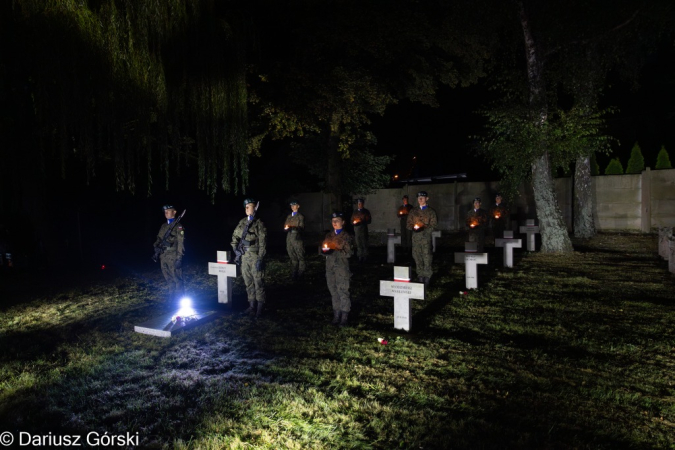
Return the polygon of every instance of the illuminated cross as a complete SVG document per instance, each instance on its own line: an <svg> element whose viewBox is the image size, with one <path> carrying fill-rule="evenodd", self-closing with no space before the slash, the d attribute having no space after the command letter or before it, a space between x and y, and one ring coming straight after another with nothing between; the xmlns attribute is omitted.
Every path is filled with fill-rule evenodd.
<svg viewBox="0 0 675 450"><path fill-rule="evenodd" d="M410 267L394 266L394 280L380 280L380 296L394 297L394 328L409 331L411 327L411 323L412 315L410 299L424 299L424 283L418 283L410 282Z"/></svg>
<svg viewBox="0 0 675 450"><path fill-rule="evenodd" d="M217 263L209 262L208 265L208 270L210 275L216 275L218 278L218 302L226 304L231 307L232 303L233 279L239 275L239 265L229 263L230 253L229 251L217 251Z"/></svg>
<svg viewBox="0 0 675 450"><path fill-rule="evenodd" d="M395 229L388 229L387 234L387 263L395 263L395 244L401 244L401 235L395 236Z"/></svg>
<svg viewBox="0 0 675 450"><path fill-rule="evenodd" d="M477 289L477 264L488 264L488 257L487 253L477 253L477 242L465 242L465 252L455 252L455 263L465 263L465 283L467 289Z"/></svg>
<svg viewBox="0 0 675 450"><path fill-rule="evenodd" d="M522 239L513 239L513 231L505 230L504 233L504 238L499 238L495 239L495 247L504 247L504 257L503 261L504 267L513 267L513 248L522 248Z"/></svg>
<svg viewBox="0 0 675 450"><path fill-rule="evenodd" d="M520 226L520 234L527 234L527 251L535 251L535 234L540 232L539 226L534 226L534 219L526 219L526 226Z"/></svg>

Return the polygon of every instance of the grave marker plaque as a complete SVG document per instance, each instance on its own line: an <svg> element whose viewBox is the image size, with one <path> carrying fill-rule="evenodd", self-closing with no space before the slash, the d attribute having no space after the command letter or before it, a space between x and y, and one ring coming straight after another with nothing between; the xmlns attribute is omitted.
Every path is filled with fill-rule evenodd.
<svg viewBox="0 0 675 450"><path fill-rule="evenodd" d="M226 304L231 307L232 305L233 279L240 275L239 266L229 262L230 252L226 251L217 251L217 263L209 262L208 265L208 271L210 275L216 275L218 278L218 303Z"/></svg>
<svg viewBox="0 0 675 450"><path fill-rule="evenodd" d="M504 234L504 238L499 238L495 239L495 247L504 247L504 257L503 261L504 267L513 267L513 248L522 248L522 239L513 239L513 232L505 229Z"/></svg>
<svg viewBox="0 0 675 450"><path fill-rule="evenodd" d="M465 263L465 283L467 289L477 289L477 264L488 264L488 257L487 253L476 253L477 243L475 242L465 242L465 252L455 252L455 263Z"/></svg>
<svg viewBox="0 0 675 450"><path fill-rule="evenodd" d="M535 226L535 222L534 219L526 219L526 225L520 227L520 234L526 234L527 236L526 240L527 244L527 251L535 251L535 234L540 232L539 226Z"/></svg>
<svg viewBox="0 0 675 450"><path fill-rule="evenodd" d="M384 280L380 280L380 295L385 296L394 297L394 328L409 331L411 328L411 323L412 315L410 299L424 299L424 284L410 282L410 267L394 266L394 281Z"/></svg>

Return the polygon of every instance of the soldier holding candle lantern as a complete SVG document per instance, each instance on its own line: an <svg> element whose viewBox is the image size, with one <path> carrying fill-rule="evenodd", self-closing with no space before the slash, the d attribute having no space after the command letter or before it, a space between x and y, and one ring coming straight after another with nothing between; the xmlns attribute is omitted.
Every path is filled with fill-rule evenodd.
<svg viewBox="0 0 675 450"><path fill-rule="evenodd" d="M432 251L432 233L437 226L437 216L435 210L428 205L428 195L426 191L421 191L417 193L417 197L419 208L413 208L407 217L407 229L412 231L412 252L416 265L416 272L418 277L418 281L423 283L428 286L433 272L432 265L433 252Z"/></svg>
<svg viewBox="0 0 675 450"><path fill-rule="evenodd" d="M410 250L411 246L412 232L407 228L407 224L408 216L410 212L413 208L408 202L409 198L407 194L402 197L402 204L397 211L397 215L400 219L401 241L401 246L406 252Z"/></svg>
<svg viewBox="0 0 675 450"><path fill-rule="evenodd" d="M473 204L473 208L467 214L466 221L466 225L469 231L469 242L477 242L477 252L482 253L484 249L485 239L485 231L489 225L490 221L487 211L481 208L481 198L475 197Z"/></svg>
<svg viewBox="0 0 675 450"><path fill-rule="evenodd" d="M287 233L286 244L287 250L290 260L293 281L299 279L303 274L306 268L304 245L301 234L304 229L304 216L299 213L300 204L295 200L291 200L289 204L292 211L285 220L284 229Z"/></svg>
<svg viewBox="0 0 675 450"><path fill-rule="evenodd" d="M364 207L364 198L357 198L357 210L352 213L351 221L354 228L358 259L360 263L365 263L368 255L368 226L371 222L371 215L369 210Z"/></svg>
<svg viewBox="0 0 675 450"><path fill-rule="evenodd" d="M344 228L343 212L333 212L331 220L333 230L327 234L321 246L320 253L326 256L326 278L331 297L334 314L332 324L344 327L348 322L348 315L351 309L351 303L349 291L351 274L349 266L349 259L353 254L354 241Z"/></svg>
<svg viewBox="0 0 675 450"><path fill-rule="evenodd" d="M510 215L509 209L504 204L502 201L502 195L498 192L495 196L495 204L490 209L490 218L492 225L492 231L495 239L499 238L503 238L504 232L509 223Z"/></svg>

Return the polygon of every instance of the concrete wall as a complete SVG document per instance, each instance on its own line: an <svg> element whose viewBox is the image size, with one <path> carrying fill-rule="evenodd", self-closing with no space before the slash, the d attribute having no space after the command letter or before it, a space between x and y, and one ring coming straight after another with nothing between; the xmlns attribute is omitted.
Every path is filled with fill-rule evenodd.
<svg viewBox="0 0 675 450"><path fill-rule="evenodd" d="M675 226L675 169L652 171L648 169L641 174L621 175L606 175L593 177L593 189L595 205L594 218L599 231L614 230L652 231L658 227ZM429 193L429 204L437 211L440 230L455 231L464 230L464 219L475 197L481 197L485 209L489 208L499 188L499 182L477 182L455 181L445 184L407 185L397 189L382 189L365 197L366 206L371 212L373 220L369 229L374 232L385 232L390 228L399 229L399 221L396 215L403 194L409 195L411 204L416 205L416 192L423 190ZM322 231L330 228L329 197L321 193L305 193L297 196L301 204L301 211L306 217L308 231ZM510 206L512 219L522 224L527 219L537 219L532 187L528 185L520 188L520 195ZM568 229L573 229L573 184L571 178L557 178L554 183L559 205Z"/></svg>

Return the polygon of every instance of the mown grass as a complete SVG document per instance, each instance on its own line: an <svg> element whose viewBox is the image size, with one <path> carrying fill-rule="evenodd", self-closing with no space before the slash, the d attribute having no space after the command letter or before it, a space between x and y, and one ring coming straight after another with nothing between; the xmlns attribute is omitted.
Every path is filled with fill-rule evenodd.
<svg viewBox="0 0 675 450"><path fill-rule="evenodd" d="M656 255L656 236L603 234L591 240L575 242L576 253L566 256L520 252L514 269L501 269L501 254L491 249L491 264L479 267L479 289L463 295L464 269L453 264L452 252L461 249L462 236L445 237L435 258L436 272L426 301L415 301L412 332L393 331L392 300L378 296L378 279L392 278L391 265L371 263L354 267L352 326L340 330L328 324L332 317L321 257L309 253L309 275L298 285L289 281L283 252L273 253L268 267L268 306L265 317L258 322L230 313L168 340L134 333L133 326L166 310L160 273L151 271L131 275L91 274L57 283L37 282L28 273L16 282L0 313L0 340L3 349L0 373L0 423L10 432L26 431L35 434L138 433L144 448L362 448L366 449L515 448L675 448L675 279ZM192 294L215 302L215 278L207 275L205 264L194 264L187 269ZM384 260L384 249L373 248L373 260ZM235 296L243 296L242 285L237 285ZM378 344L377 337L388 339L388 345Z"/></svg>

